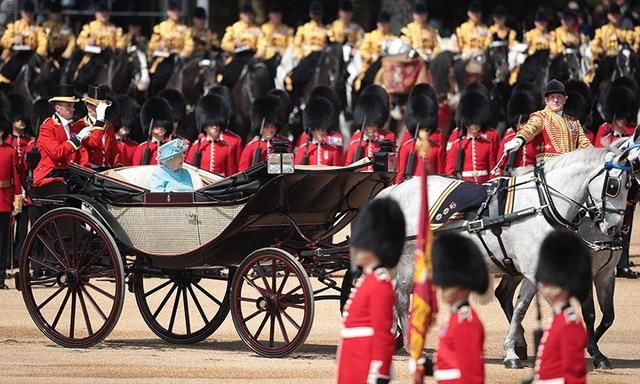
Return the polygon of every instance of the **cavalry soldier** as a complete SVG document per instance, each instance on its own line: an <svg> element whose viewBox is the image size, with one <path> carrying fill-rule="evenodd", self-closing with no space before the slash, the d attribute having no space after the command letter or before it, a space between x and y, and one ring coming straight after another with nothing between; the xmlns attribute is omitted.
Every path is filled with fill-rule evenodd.
<svg viewBox="0 0 640 384"><path fill-rule="evenodd" d="M276 96L268 95L257 98L252 104L250 113L252 130L257 131L257 136L246 145L241 154L238 167L239 171L243 171L267 159L267 155L271 150L272 142L278 141L287 142L291 148L291 143L285 138L277 133L284 124L281 111L282 106L280 99Z"/></svg>
<svg viewBox="0 0 640 384"><path fill-rule="evenodd" d="M82 166L89 166L89 159L86 149L80 144L89 137L95 128L91 126L86 127L76 133L72 131L74 111L74 104L80 101L76 97L72 86L57 86L54 90L54 96L48 100L53 104L55 113L44 121L38 130L37 147L42 157L34 171L33 187L40 187L57 182L66 180L74 183L67 171L68 164L75 163ZM72 189L74 185L69 185Z"/></svg>
<svg viewBox="0 0 640 384"><path fill-rule="evenodd" d="M467 91L462 97L456 111L456 118L458 135L447 145L445 168L445 175L450 175L469 182L480 183L487 182L491 177L490 173L495 164L496 146L488 136L482 134L487 130L489 122L490 105L488 100L481 92Z"/></svg>
<svg viewBox="0 0 640 384"><path fill-rule="evenodd" d="M507 19L506 9L502 5L498 5L494 11L493 16L494 24L488 28L488 32L487 39L485 43L487 47L494 41L505 41L509 49L517 43L516 36L516 31L508 27L506 23Z"/></svg>
<svg viewBox="0 0 640 384"><path fill-rule="evenodd" d="M405 230L405 222L403 214L397 202L389 198L373 199L360 211L353 224L351 241L352 253L352 265L362 269L363 273L356 281L343 310L341 336L337 354L337 384L361 383L390 383L392 358L395 350L394 290L389 269L395 268L400 258L404 244Z"/></svg>
<svg viewBox="0 0 640 384"><path fill-rule="evenodd" d="M538 9L535 14L534 19L534 28L525 33L524 40L528 47L528 52L530 55L538 51L546 50L553 54L556 51L554 37L548 30L548 21L546 13L543 9Z"/></svg>
<svg viewBox="0 0 640 384"><path fill-rule="evenodd" d="M591 42L591 50L594 61L605 57L616 56L622 44L632 45L633 41L633 32L629 30L623 29L620 25L621 17L619 5L615 2L611 2L609 6L607 15L608 23L596 30L594 38Z"/></svg>
<svg viewBox="0 0 640 384"><path fill-rule="evenodd" d="M436 56L440 52L439 41L439 34L437 30L429 25L427 21L428 13L426 5L421 2L416 2L412 15L413 21L401 29L401 39L415 50L423 60L427 60Z"/></svg>
<svg viewBox="0 0 640 384"><path fill-rule="evenodd" d="M564 383L581 384L586 383L586 374L585 351L587 340L587 335L584 324L570 304L570 298L574 297L582 303L591 293L591 253L580 238L575 233L564 230L552 231L544 240L540 248L540 256L535 275L539 290L552 307L553 319L543 334L536 358L534 383Z"/></svg>
<svg viewBox="0 0 640 384"><path fill-rule="evenodd" d="M118 144L118 148L120 152L120 160L124 166L131 166L133 163L133 158L139 143L132 139L131 137L139 133L139 124L138 119L139 111L139 107L135 101L128 95L121 95L116 98L119 107L120 115L120 126L116 133L116 137Z"/></svg>
<svg viewBox="0 0 640 384"><path fill-rule="evenodd" d="M193 25L191 33L192 33L194 46L192 55L195 57L208 57L213 49L219 49L220 43L217 34L208 27L208 20L206 10L201 7L197 7L194 12L193 17Z"/></svg>
<svg viewBox="0 0 640 384"><path fill-rule="evenodd" d="M363 61L360 74L354 84L354 89L359 91L362 83L369 84L373 83L374 78L381 66L381 60L385 53L385 49L392 40L398 37L391 33L390 23L391 19L391 15L385 11L381 11L377 19L377 25L376 29L365 34L359 50Z"/></svg>
<svg viewBox="0 0 640 384"><path fill-rule="evenodd" d="M53 60L53 64L60 70L69 58L70 59L75 47L76 39L71 28L64 22L62 14L62 7L58 1L54 1L50 4L49 11L48 20L42 24L42 28L46 36L46 55Z"/></svg>
<svg viewBox="0 0 640 384"><path fill-rule="evenodd" d="M563 54L567 48L573 48L578 49L581 45L581 44L587 40L586 36L580 34L576 24L576 15L572 10L566 9L563 13L561 19L561 24L559 27L552 31L552 36L554 43L552 46L554 50L552 53L554 55Z"/></svg>
<svg viewBox="0 0 640 384"><path fill-rule="evenodd" d="M111 122L106 120L106 111L112 102L108 100L107 95L109 89L106 85L88 86L88 95L81 100L85 103L88 115L72 124L72 132L78 132L84 128L89 127L93 128L92 132L88 138L83 141L82 145L87 151L91 168L98 171L109 169L122 165L120 158L120 154L114 128Z"/></svg>
<svg viewBox="0 0 640 384"><path fill-rule="evenodd" d="M129 20L127 33L124 36L126 43L127 50L130 50L134 47L141 52L146 53L148 45L148 40L146 36L142 33L142 22L139 17L134 17Z"/></svg>
<svg viewBox="0 0 640 384"><path fill-rule="evenodd" d="M425 159L429 174L441 174L444 169L444 149L441 144L431 139L431 134L437 132L438 120L438 106L434 91L430 95L415 88L410 93L405 112L405 126L411 138L402 144L399 151L399 166L396 178L396 183L400 183L406 179L415 176L422 176L425 172Z"/></svg>
<svg viewBox="0 0 640 384"><path fill-rule="evenodd" d="M327 46L329 30L322 22L323 9L321 1L312 1L309 7L309 13L310 21L299 27L296 32L293 43L294 45L294 55L300 61L285 80L286 89L290 91L300 89L313 74L314 69L320 56L320 52Z"/></svg>
<svg viewBox="0 0 640 384"><path fill-rule="evenodd" d="M501 159L505 152L504 148L507 143L512 140L528 120L530 114L534 112L537 108L538 104L533 95L523 91L513 92L507 104L507 111L509 128L505 131L499 147L497 159ZM536 164L537 143L538 139L531 141L522 147L516 152L512 152L508 158L503 163L499 164L504 172L512 169L516 169L534 165Z"/></svg>
<svg viewBox="0 0 640 384"><path fill-rule="evenodd" d="M352 21L353 15L353 6L350 0L342 0L339 5L338 14L338 19L333 22L329 28L328 36L330 41L341 44L350 46L352 48L357 48L360 44L364 35L364 31L360 25Z"/></svg>
<svg viewBox="0 0 640 384"><path fill-rule="evenodd" d="M190 140L184 137L185 135L183 124L186 118L186 101L183 95L180 91L173 89L165 89L156 95L166 100L169 104L171 108L172 117L173 124L171 130L167 134L167 140L181 139L188 148L191 144Z"/></svg>
<svg viewBox="0 0 640 384"><path fill-rule="evenodd" d="M635 126L634 122L636 118L637 104L637 100L633 91L625 86L619 85L611 88L608 92L605 98L604 109L606 121L598 129L594 146L599 147L606 147L622 137L632 136L635 130Z"/></svg>
<svg viewBox="0 0 640 384"><path fill-rule="evenodd" d="M0 71L0 84L3 89L8 89L10 84L16 79L21 69L26 65L33 55L34 52L42 56L46 56L46 36L41 27L37 26L34 20L35 5L30 1L25 1L20 12L21 18L13 23L8 24L1 40L3 50L2 59L6 62Z"/></svg>
<svg viewBox="0 0 640 384"><path fill-rule="evenodd" d="M189 150L186 158L186 162L201 169L226 177L236 173L238 164L237 153L233 147L222 139L222 133L226 128L229 122L230 116L230 111L228 105L222 97L215 95L208 95L201 98L198 102L196 109L196 125L201 134L198 140L193 144Z"/></svg>
<svg viewBox="0 0 640 384"><path fill-rule="evenodd" d="M250 3L245 3L240 12L240 20L226 28L221 44L221 48L232 56L224 68L222 76L221 84L232 89L246 65L257 51L258 41L261 34L260 28L255 23L255 11Z"/></svg>
<svg viewBox="0 0 640 384"><path fill-rule="evenodd" d="M384 140L395 143L396 138L394 133L383 128L388 118L388 109L385 108L384 101L378 96L374 94L364 94L358 98L354 112L354 125L361 127L352 136L347 152L345 161L345 165L351 164L365 157L371 158L379 149L380 142ZM363 170L370 170L373 168L370 167Z"/></svg>
<svg viewBox="0 0 640 384"><path fill-rule="evenodd" d="M185 60L192 55L194 44L190 28L180 22L181 16L181 11L180 4L176 1L170 1L169 6L166 12L167 19L153 27L153 32L148 47L149 54L153 61L149 71L151 75L151 86L150 90L151 94L155 94L162 90L170 79L174 71L177 71L176 64L179 60Z"/></svg>
<svg viewBox="0 0 640 384"><path fill-rule="evenodd" d="M471 292L482 295L488 290L489 278L483 255L471 239L456 233L446 233L435 238L432 249L433 267L433 283L439 289L441 298L450 308L450 319L442 326L433 362L433 375L436 383L485 383L483 351L485 334L483 325L477 313L468 303Z"/></svg>
<svg viewBox="0 0 640 384"><path fill-rule="evenodd" d="M164 98L156 97L150 97L143 105L140 111L140 121L143 133L147 136L147 140L138 145L133 157L133 165L157 165L158 146L168 142L167 137L172 130L173 126L173 118L171 106Z"/></svg>
<svg viewBox="0 0 640 384"><path fill-rule="evenodd" d="M286 51L292 43L293 39L293 29L282 23L282 7L278 4L272 4L269 9L268 16L269 20L260 27L261 34L257 44L257 51L256 56L265 60L270 70L275 76L277 68Z"/></svg>
<svg viewBox="0 0 640 384"><path fill-rule="evenodd" d="M510 152L518 149L523 145L541 136L536 158L538 162L542 161L560 154L572 151L578 148L592 147L591 143L584 133L581 124L576 118L564 114L563 112L567 99L567 93L564 86L560 81L553 79L547 83L545 91L545 109L532 113L525 125L518 131L515 137L504 145L505 152Z"/></svg>
<svg viewBox="0 0 640 384"><path fill-rule="evenodd" d="M295 156L295 164L310 165L337 166L343 166L342 149L328 143L328 134L332 129L335 111L331 102L327 98L317 96L310 99L306 106L303 115L303 125L306 132L308 132L307 139L297 150Z"/></svg>
<svg viewBox="0 0 640 384"><path fill-rule="evenodd" d="M469 19L458 27L456 30L456 37L459 51L462 53L463 57L467 58L475 54L482 53L486 47L486 41L488 33L488 29L482 22L482 13L481 4L477 1L472 1L468 8L467 15Z"/></svg>
<svg viewBox="0 0 640 384"><path fill-rule="evenodd" d="M95 78L100 71L103 71L114 52L126 49L126 42L123 36L123 32L121 28L117 27L109 21L110 13L110 9L106 3L101 3L98 7L95 13L95 20L83 26L76 42L78 47L82 52L82 56L74 74L74 78L76 86L80 91L84 92L87 88L90 81Z"/></svg>

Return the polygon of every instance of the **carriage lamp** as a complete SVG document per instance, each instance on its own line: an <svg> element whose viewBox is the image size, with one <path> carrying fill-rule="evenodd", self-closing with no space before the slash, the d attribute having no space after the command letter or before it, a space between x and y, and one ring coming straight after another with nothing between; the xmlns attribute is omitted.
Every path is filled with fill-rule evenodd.
<svg viewBox="0 0 640 384"><path fill-rule="evenodd" d="M379 143L379 151L375 153L373 158L374 164L374 171L397 172L397 157L395 151L395 146L393 142L386 140L381 140Z"/></svg>
<svg viewBox="0 0 640 384"><path fill-rule="evenodd" d="M293 153L288 153L289 147L288 142L272 141L271 146L271 152L267 156L267 174L281 174L294 173L294 157Z"/></svg>

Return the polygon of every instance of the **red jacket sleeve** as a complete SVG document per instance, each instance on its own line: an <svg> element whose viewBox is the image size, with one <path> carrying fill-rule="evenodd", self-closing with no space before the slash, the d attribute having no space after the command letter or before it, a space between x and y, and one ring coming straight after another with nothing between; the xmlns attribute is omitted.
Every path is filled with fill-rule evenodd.
<svg viewBox="0 0 640 384"><path fill-rule="evenodd" d="M348 166L349 165L353 163L353 159L355 154L355 150L359 146L352 143L348 146L348 148L344 164Z"/></svg>
<svg viewBox="0 0 640 384"><path fill-rule="evenodd" d="M248 144L242 151L239 162L238 169L239 171L243 171L251 167L251 165L253 153L252 145Z"/></svg>
<svg viewBox="0 0 640 384"><path fill-rule="evenodd" d="M40 127L38 139L38 149L46 153L54 162L60 162L70 157L80 148L79 143L75 143L70 140L68 140L60 144L58 142L55 133L55 127L49 119L47 122Z"/></svg>
<svg viewBox="0 0 640 384"><path fill-rule="evenodd" d="M562 361L565 383L568 384L582 384L586 383L586 366L584 353L586 345L587 338L585 329L581 323L569 323L564 329L561 335Z"/></svg>
<svg viewBox="0 0 640 384"><path fill-rule="evenodd" d="M187 151L185 159L186 163L192 165L193 159L197 150L199 149L199 144L198 146L199 141L197 140L191 145ZM200 165L197 166L200 167Z"/></svg>
<svg viewBox="0 0 640 384"><path fill-rule="evenodd" d="M229 146L229 153L227 159L226 169L227 171L226 176L230 176L236 174L238 171L238 165L237 152L235 147Z"/></svg>
<svg viewBox="0 0 640 384"><path fill-rule="evenodd" d="M597 147L605 147L602 143L602 139L604 135L604 133L607 129L609 124L605 123L599 126L594 142L594 146Z"/></svg>
<svg viewBox="0 0 640 384"><path fill-rule="evenodd" d="M390 281L384 281L377 284L381 284L376 291L375 302L371 307L372 326L374 330L374 335L372 339L372 347L371 352L372 359L370 369L375 365L377 365L379 376L390 378L392 357L395 351L395 340L394 315L393 313L395 300L393 288Z"/></svg>
<svg viewBox="0 0 640 384"><path fill-rule="evenodd" d="M406 166L408 159L409 151L406 149L408 145L403 144L400 149L399 154L399 158L398 169L395 183L397 184L401 183L404 179Z"/></svg>
<svg viewBox="0 0 640 384"><path fill-rule="evenodd" d="M456 360L461 373L460 384L484 384L484 362L483 357L484 335L484 330L482 324L476 319L473 321L463 321L459 323L453 336L454 337Z"/></svg>
<svg viewBox="0 0 640 384"><path fill-rule="evenodd" d="M497 146L493 145L490 147L489 154L489 172L491 172L495 167L497 161L496 156L497 150ZM489 177L491 178L492 176L490 173Z"/></svg>
<svg viewBox="0 0 640 384"><path fill-rule="evenodd" d="M336 154L333 166L343 166L344 164L344 155L342 147L338 146L336 146Z"/></svg>
<svg viewBox="0 0 640 384"><path fill-rule="evenodd" d="M143 153L144 151L144 146L142 143L140 146L139 144L134 153L132 161L132 165L139 166L137 165L141 165Z"/></svg>

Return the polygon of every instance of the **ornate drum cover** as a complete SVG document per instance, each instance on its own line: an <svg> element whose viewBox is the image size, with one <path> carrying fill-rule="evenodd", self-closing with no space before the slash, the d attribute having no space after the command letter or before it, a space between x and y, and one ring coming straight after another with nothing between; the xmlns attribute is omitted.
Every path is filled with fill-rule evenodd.
<svg viewBox="0 0 640 384"><path fill-rule="evenodd" d="M388 56L383 58L381 68L376 77L376 83L384 87L389 93L402 94L408 94L412 86L418 82L418 78L424 66L420 59L410 59L405 55L398 55L396 56Z"/></svg>

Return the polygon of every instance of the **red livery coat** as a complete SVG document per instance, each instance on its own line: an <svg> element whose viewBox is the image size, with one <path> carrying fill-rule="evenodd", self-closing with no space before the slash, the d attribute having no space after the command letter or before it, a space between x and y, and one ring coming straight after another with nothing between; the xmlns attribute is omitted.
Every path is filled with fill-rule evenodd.
<svg viewBox="0 0 640 384"><path fill-rule="evenodd" d="M16 151L18 159L18 165L17 169L20 176L21 185L25 186L28 169L25 159L26 154L32 149L35 144L35 141L32 137L25 135L18 136L12 133L5 138L5 143L11 145Z"/></svg>
<svg viewBox="0 0 640 384"><path fill-rule="evenodd" d="M466 136L451 144L451 148L447 150L446 154L445 169L445 175L456 176L456 166L458 149L462 148L464 152L464 163L462 169L462 178L466 181L477 183L483 183L487 181L491 178L490 172L495 167L495 156L493 151L494 145L487 139L481 136L474 138Z"/></svg>
<svg viewBox="0 0 640 384"><path fill-rule="evenodd" d="M13 211L13 203L16 195L21 195L22 191L20 176L18 172L19 161L16 150L9 144L0 142L0 212L8 213Z"/></svg>
<svg viewBox="0 0 640 384"><path fill-rule="evenodd" d="M390 379L392 357L395 350L395 332L393 308L395 300L392 282L388 271L382 267L372 271L366 271L356 282L344 307L341 336L337 357L338 361L337 380L338 384L366 383L369 376Z"/></svg>
<svg viewBox="0 0 640 384"><path fill-rule="evenodd" d="M301 164L304 157L307 154L309 161L308 165L343 166L343 156L342 149L327 143L318 143L314 141L309 143L306 142L297 149L295 156L295 164Z"/></svg>
<svg viewBox="0 0 640 384"><path fill-rule="evenodd" d="M536 147L538 140L535 139L527 143L518 150L513 168L520 168L535 165L536 161L537 148ZM514 128L510 128L505 131L503 138L500 143L498 152L497 159L501 159L504 153L504 148L505 144L514 138L516 134ZM506 156L501 165L502 170L506 167L508 160Z"/></svg>
<svg viewBox="0 0 640 384"><path fill-rule="evenodd" d="M268 141L263 138L255 136L254 139L249 142L242 151L239 162L238 169L239 171L243 171L251 167L255 150L258 146L261 152L259 162L266 161L268 153L271 147L270 141ZM292 150L292 143L288 140L282 136L276 135L275 140L281 141L285 141L289 143L289 150Z"/></svg>
<svg viewBox="0 0 640 384"><path fill-rule="evenodd" d="M89 161L92 167L100 167L113 168L122 165L121 156L113 125L106 120L103 128L97 128L82 142L82 146L87 150ZM80 132L83 128L95 125L93 124L88 116L83 117L85 118L79 120L72 124L72 132L76 133Z"/></svg>
<svg viewBox="0 0 640 384"><path fill-rule="evenodd" d="M598 129L597 134L595 138L595 142L592 141L595 147L605 147L611 144L619 139L619 138L624 137L632 136L635 130L635 126L628 123L624 128L624 133L614 132L613 128L611 123L603 123Z"/></svg>
<svg viewBox="0 0 640 384"><path fill-rule="evenodd" d="M224 176L229 176L237 173L237 166L236 149L225 141L221 140L212 141L205 138L201 138L194 142L188 151L186 160L189 164L193 164L194 159L197 153L201 152L201 160L198 168Z"/></svg>
<svg viewBox="0 0 640 384"><path fill-rule="evenodd" d="M567 384L586 384L586 373L585 352L587 337L584 325L572 308L568 304L563 309L554 315L551 325L544 332L535 365L535 380L542 383L546 380L550 383L555 382Z"/></svg>
<svg viewBox="0 0 640 384"><path fill-rule="evenodd" d="M63 181L63 178L51 178L46 177L49 173L55 169L66 169L70 163L75 163L87 167L89 166L89 159L86 150L74 136L69 137L66 132L58 116L55 114L43 122L39 129L37 146L41 155L41 159L34 171L34 187L40 187L58 181ZM74 134L71 130L69 134Z"/></svg>
<svg viewBox="0 0 640 384"><path fill-rule="evenodd" d="M129 166L133 165L133 160L135 152L138 146L137 142L129 138L117 138L118 144L118 148L120 152L120 159L121 163L125 166Z"/></svg>
<svg viewBox="0 0 640 384"><path fill-rule="evenodd" d="M451 384L484 384L484 363L483 359L484 331L483 326L475 311L465 302L454 307L453 312L447 324L442 327L434 359L434 377L436 383Z"/></svg>
<svg viewBox="0 0 640 384"><path fill-rule="evenodd" d="M442 174L444 170L444 160L445 154L443 148L438 143L434 142L429 137L430 145L429 151L427 154L427 164L429 168L429 174L433 175ZM396 181L397 184L405 180L405 173L409 157L411 153L415 153L414 139L411 139L402 145L399 152L399 166ZM422 176L424 173L424 162L416 156L415 166L413 176Z"/></svg>

